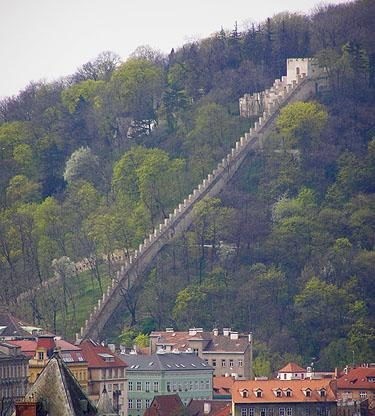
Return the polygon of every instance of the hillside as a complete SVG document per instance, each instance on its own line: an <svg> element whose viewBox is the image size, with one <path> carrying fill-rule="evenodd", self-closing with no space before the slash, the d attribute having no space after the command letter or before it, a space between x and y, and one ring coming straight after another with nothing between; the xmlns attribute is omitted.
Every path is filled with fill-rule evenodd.
<svg viewBox="0 0 375 416"><path fill-rule="evenodd" d="M79 328L85 313L74 314L83 292L92 290L92 304L118 265L110 255L117 249L128 255L160 220L165 217L218 162L252 122L238 116L238 98L245 93L263 90L285 71L285 58L316 56L329 74L330 91L310 103L290 105L279 117L277 131L266 140L263 152L252 154L220 198L203 201L196 209L195 226L161 253L145 284L125 295L126 321L138 330L171 326L181 329L194 325L205 327L230 326L241 331L253 331L257 340L257 372L264 374L288 356L304 364L314 360L320 367L332 367L352 360L353 350L357 361L374 360L374 290L371 277L374 269L374 82L375 54L373 38L374 2L358 1L343 5L322 7L310 16L280 14L240 34L236 28L172 51L167 58L147 48L140 48L123 64L114 53L102 53L95 61L87 63L68 79L52 84L31 84L18 95L0 102L0 228L0 301L18 310L24 309L27 317L62 333ZM61 285L46 292L35 293L27 302L14 306L17 295L55 275L60 277ZM76 277L72 262L85 258L97 259L88 277Z"/></svg>

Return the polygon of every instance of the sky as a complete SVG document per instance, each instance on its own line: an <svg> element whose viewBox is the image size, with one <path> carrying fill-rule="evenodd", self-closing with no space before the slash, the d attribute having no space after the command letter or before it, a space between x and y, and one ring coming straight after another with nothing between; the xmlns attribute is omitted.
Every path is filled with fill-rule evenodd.
<svg viewBox="0 0 375 416"><path fill-rule="evenodd" d="M261 22L265 19L283 11L310 13L317 5L324 3L314 0L128 0L0 0L0 98L16 94L32 81L51 81L74 73L78 67L94 59L103 51L111 51L117 53L124 61L138 46L147 45L168 54L172 48L177 48L190 41L201 39L221 29L232 29L237 20L239 29L248 27L251 22ZM343 3L348 0L330 0L329 3Z"/></svg>

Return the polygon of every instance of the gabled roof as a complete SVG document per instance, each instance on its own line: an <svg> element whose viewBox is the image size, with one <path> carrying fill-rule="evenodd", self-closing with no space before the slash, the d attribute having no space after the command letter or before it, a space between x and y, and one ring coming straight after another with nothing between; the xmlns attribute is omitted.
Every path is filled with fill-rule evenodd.
<svg viewBox="0 0 375 416"><path fill-rule="evenodd" d="M187 407L188 413L189 416L229 416L231 412L231 400L200 400L192 399L189 403ZM211 410L207 413L204 412L205 404Z"/></svg>
<svg viewBox="0 0 375 416"><path fill-rule="evenodd" d="M88 368L111 368L113 367L126 368L127 364L115 354L107 347L101 345L91 340L84 340L80 345L83 354L85 358L88 363Z"/></svg>
<svg viewBox="0 0 375 416"><path fill-rule="evenodd" d="M337 389L346 389L348 390L357 389L375 390L375 367L357 367L359 368L350 369L348 373L344 375L337 379Z"/></svg>
<svg viewBox="0 0 375 416"><path fill-rule="evenodd" d="M26 337L31 335L29 332L21 327L30 327L30 324L27 324L20 319L11 314L8 310L4 308L0 308L0 337Z"/></svg>
<svg viewBox="0 0 375 416"><path fill-rule="evenodd" d="M297 364L292 362L291 362L287 364L286 364L282 369L278 370L278 373L305 373L308 371Z"/></svg>
<svg viewBox="0 0 375 416"><path fill-rule="evenodd" d="M166 416L177 415L184 410L184 406L178 394L174 394L172 395L165 395L155 396L149 408L144 412L144 416Z"/></svg>
<svg viewBox="0 0 375 416"><path fill-rule="evenodd" d="M130 354L131 355L121 355L120 358L128 364L127 373L130 374L133 372L145 371L150 372L163 370L164 371L177 371L181 372L190 371L203 371L212 372L214 369L203 360L193 353L164 353L160 354L158 353L147 356Z"/></svg>
<svg viewBox="0 0 375 416"><path fill-rule="evenodd" d="M330 380L318 379L320 380L282 380L274 379L272 380L238 380L234 382L232 389L232 400L236 403L278 403L319 402L323 401L325 402L336 401L336 397L331 384ZM257 389L262 389L262 396L257 398L255 393ZM241 392L245 389L249 391L248 397L242 397ZM285 394L288 389L292 392L290 398ZM281 397L277 397L276 392L278 391L282 392ZM311 389L311 394L307 395L305 391ZM324 397L319 393L324 389Z"/></svg>
<svg viewBox="0 0 375 416"><path fill-rule="evenodd" d="M49 361L33 385L25 396L25 401L38 401L43 399L47 401L49 414L56 416L92 416L97 415L97 411L95 407L90 401L68 368L56 353Z"/></svg>

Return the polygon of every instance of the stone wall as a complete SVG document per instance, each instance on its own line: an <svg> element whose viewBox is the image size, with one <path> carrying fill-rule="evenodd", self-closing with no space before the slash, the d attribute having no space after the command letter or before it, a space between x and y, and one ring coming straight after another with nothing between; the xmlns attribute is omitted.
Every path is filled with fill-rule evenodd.
<svg viewBox="0 0 375 416"><path fill-rule="evenodd" d="M134 253L124 264L93 310L78 334L76 334L77 342L85 338L98 339L104 327L110 320L112 315L122 300L120 290L130 288L135 280L139 279L162 248L167 242L188 229L193 219L193 209L196 203L206 197L216 196L230 180L241 165L249 151L261 148L263 136L268 134L272 128L280 108L293 101L304 100L310 97L315 92L315 86L311 79L302 74L298 76L296 80L288 85L286 77L275 81L271 89L263 92L266 102L262 116L254 123L254 127L236 142L235 147L231 151L188 197L176 207L162 223L148 236Z"/></svg>

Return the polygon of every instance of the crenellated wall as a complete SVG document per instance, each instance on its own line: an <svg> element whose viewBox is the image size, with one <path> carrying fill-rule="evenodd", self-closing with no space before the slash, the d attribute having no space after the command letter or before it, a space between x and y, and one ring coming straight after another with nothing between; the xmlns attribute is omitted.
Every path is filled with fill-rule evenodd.
<svg viewBox="0 0 375 416"><path fill-rule="evenodd" d="M241 165L249 151L262 148L262 139L272 128L280 108L293 101L307 100L314 92L315 88L314 82L303 73L288 85L286 77L275 81L271 89L262 93L267 99L266 104L263 108L262 116L254 123L254 127L236 142L235 147L231 151L188 197L176 207L172 213L149 235L129 259L124 264L93 310L78 334L76 334L77 342L85 338L98 339L103 329L110 321L112 315L122 300L120 290L130 288L135 280L141 276L165 244L179 234L187 230L193 219L193 209L196 203L206 197L213 197L221 191Z"/></svg>

